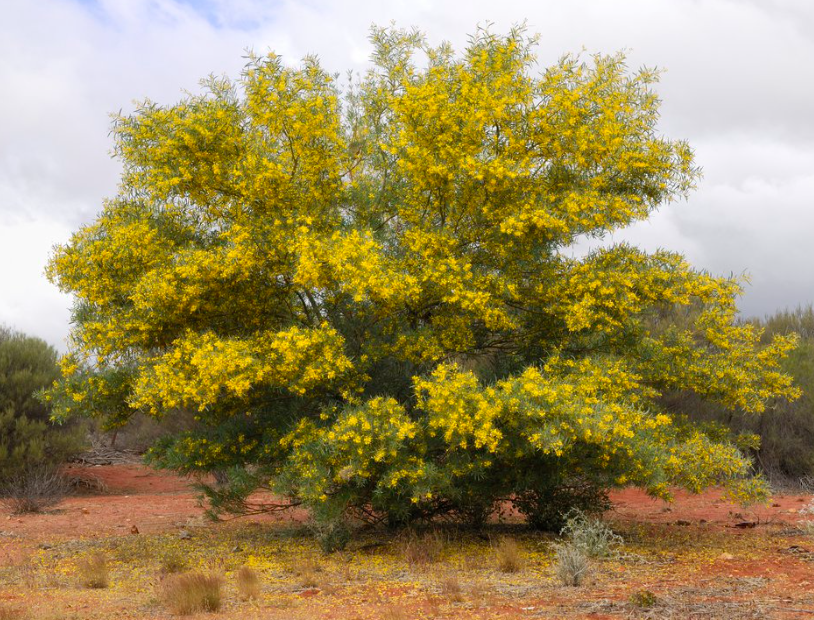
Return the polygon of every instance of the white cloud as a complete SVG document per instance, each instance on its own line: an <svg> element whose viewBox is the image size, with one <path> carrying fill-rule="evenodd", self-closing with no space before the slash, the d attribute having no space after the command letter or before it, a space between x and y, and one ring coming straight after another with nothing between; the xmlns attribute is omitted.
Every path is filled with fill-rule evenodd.
<svg viewBox="0 0 814 620"><path fill-rule="evenodd" d="M70 230L91 219L105 197L114 194L120 166L109 158L109 112L132 109L132 100L146 98L171 104L208 73L237 75L244 63L244 50L276 50L292 62L315 51L329 70L363 69L370 49L367 39L370 23L419 26L433 43L446 39L461 48L476 25L493 21L498 32L527 19L530 31L541 33L539 56L545 66L565 52L629 50L630 66L657 65L667 70L658 89L664 101L662 130L669 136L689 138L707 175L690 201L667 206L650 221L617 235L647 246L683 250L696 265L717 272L751 272L753 283L743 303L747 313L765 313L781 306L814 301L814 280L804 267L814 263L814 247L806 234L813 229L814 86L809 65L814 55L814 3L804 0L589 0L536 2L476 0L465 2L339 0L37 0L4 0L0 32L0 226L0 320L59 343L67 332L67 301L40 274L52 243L65 242Z"/></svg>

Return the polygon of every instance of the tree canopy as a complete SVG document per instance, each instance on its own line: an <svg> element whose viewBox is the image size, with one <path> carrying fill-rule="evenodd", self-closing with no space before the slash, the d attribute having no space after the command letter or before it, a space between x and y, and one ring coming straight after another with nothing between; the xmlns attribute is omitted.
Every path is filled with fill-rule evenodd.
<svg viewBox="0 0 814 620"><path fill-rule="evenodd" d="M537 524L547 524L552 498L573 498L586 489L633 484L665 498L673 484L695 491L723 483L743 499L760 496L764 488L735 444L672 417L655 403L664 390L683 390L757 414L773 399L797 394L780 364L795 338L779 336L762 345L760 328L736 322L740 281L692 269L680 254L611 243L582 257L571 251L576 241L621 229L691 191L699 175L688 144L660 136L654 70L628 71L623 55L568 56L541 72L534 54L535 40L519 29L502 36L480 29L460 55L446 44L431 48L418 32L374 28L372 69L344 85L310 57L294 68L275 55L252 57L238 81L212 77L174 106L146 102L114 122L115 153L124 166L120 189L95 220L56 250L48 270L52 280L76 297L71 353L62 360L63 380L49 394L62 415L91 410L115 427L137 410L164 417L182 409L196 411L197 427L154 448L153 461L184 472L232 469L234 482L223 506L235 508L254 488L267 486L330 520L348 512L399 522L442 514L483 518L497 501L510 499Z"/></svg>

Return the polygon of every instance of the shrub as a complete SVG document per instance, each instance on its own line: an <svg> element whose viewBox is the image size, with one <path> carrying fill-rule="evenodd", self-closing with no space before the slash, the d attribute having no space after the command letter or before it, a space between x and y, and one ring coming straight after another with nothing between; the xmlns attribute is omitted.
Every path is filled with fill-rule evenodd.
<svg viewBox="0 0 814 620"><path fill-rule="evenodd" d="M563 585L578 587L587 575L590 568L590 560L584 548L570 543L556 545L556 559L554 565L555 574L559 580Z"/></svg>
<svg viewBox="0 0 814 620"><path fill-rule="evenodd" d="M583 549L586 555L591 558L604 558L612 556L615 552L616 547L620 546L624 542L621 536L615 534L609 526L597 518L588 516L580 511L573 509L566 515L566 522L560 534L570 540L570 544Z"/></svg>
<svg viewBox="0 0 814 620"><path fill-rule="evenodd" d="M221 606L221 579L217 576L200 573L189 573L168 577L163 584L163 600L172 613L179 615L188 615L200 612L211 612L218 611Z"/></svg>
<svg viewBox="0 0 814 620"><path fill-rule="evenodd" d="M87 588L98 589L107 588L109 584L109 571L107 559L102 553L97 553L80 559L77 563L77 573L80 584Z"/></svg>
<svg viewBox="0 0 814 620"><path fill-rule="evenodd" d="M26 468L16 474L8 475L0 484L0 502L13 513L17 514L42 512L60 503L69 491L69 484L63 475L52 465L40 465Z"/></svg>
<svg viewBox="0 0 814 620"><path fill-rule="evenodd" d="M514 539L508 538L502 538L495 548L495 554L498 567L501 572L508 573L515 573L520 571L523 567L523 556L520 548L518 544Z"/></svg>
<svg viewBox="0 0 814 620"><path fill-rule="evenodd" d="M630 603L635 607L643 609L649 609L655 606L659 603L658 597L650 590L642 589L644 590L638 590L632 593L629 598Z"/></svg>
<svg viewBox="0 0 814 620"><path fill-rule="evenodd" d="M240 597L245 600L260 598L262 587L260 576L255 570L247 566L243 566L235 573L236 586Z"/></svg>
<svg viewBox="0 0 814 620"><path fill-rule="evenodd" d="M344 519L335 519L326 521L313 521L310 526L322 551L327 554L333 553L344 550L351 539L351 530Z"/></svg>
<svg viewBox="0 0 814 620"><path fill-rule="evenodd" d="M27 336L0 326L0 486L7 482L17 489L27 484L39 487L45 482L41 472L56 468L83 446L84 429L74 422L63 427L50 422L51 407L38 399L39 392L52 384L59 375L56 359L56 351L40 339Z"/></svg>

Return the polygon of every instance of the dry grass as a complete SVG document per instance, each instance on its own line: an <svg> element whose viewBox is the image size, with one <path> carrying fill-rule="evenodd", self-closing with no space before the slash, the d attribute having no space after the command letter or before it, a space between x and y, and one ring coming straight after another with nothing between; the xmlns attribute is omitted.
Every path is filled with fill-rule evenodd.
<svg viewBox="0 0 814 620"><path fill-rule="evenodd" d="M87 588L99 589L108 587L109 583L109 571L107 559L102 553L96 553L77 561L77 574L81 585Z"/></svg>
<svg viewBox="0 0 814 620"><path fill-rule="evenodd" d="M222 602L221 579L217 576L200 573L191 573L172 576L164 581L162 596L165 604L171 612L177 615L187 615L202 612L213 612L219 610Z"/></svg>
<svg viewBox="0 0 814 620"><path fill-rule="evenodd" d="M56 469L48 467L41 467L24 470L7 480L0 489L0 502L14 514L40 513L59 504L65 497L68 491L68 486L65 479Z"/></svg>
<svg viewBox="0 0 814 620"><path fill-rule="evenodd" d="M256 599L260 597L262 590L262 585L259 573L250 567L244 566L235 573L235 580L238 593L241 599L245 600Z"/></svg>
<svg viewBox="0 0 814 620"><path fill-rule="evenodd" d="M5 604L0 603L0 620L20 620L25 617L24 613L21 609L14 607L10 607Z"/></svg>
<svg viewBox="0 0 814 620"><path fill-rule="evenodd" d="M590 567L590 560L584 549L580 545L568 544L559 545L556 550L555 574L563 585L576 587L580 585L586 576Z"/></svg>
<svg viewBox="0 0 814 620"><path fill-rule="evenodd" d="M439 581L439 588L442 595L450 601L458 603L463 602L464 599L462 586L458 577L456 574L449 574L442 577Z"/></svg>
<svg viewBox="0 0 814 620"><path fill-rule="evenodd" d="M401 551L403 559L411 566L424 566L430 564L436 563L440 558L444 548L444 542L441 534L436 531L432 531L419 535L414 532L409 532L402 538L401 545Z"/></svg>
<svg viewBox="0 0 814 620"><path fill-rule="evenodd" d="M293 573L297 578L298 585L302 588L310 588L319 587L321 580L320 575L323 571L322 567L318 562L313 559L307 559L298 566L291 569Z"/></svg>
<svg viewBox="0 0 814 620"><path fill-rule="evenodd" d="M403 607L391 605L384 609L381 616L381 620L411 620L411 616L409 616L406 610Z"/></svg>
<svg viewBox="0 0 814 620"><path fill-rule="evenodd" d="M497 545L494 552L497 565L500 571L506 573L516 573L521 571L524 565L524 559L519 545L513 538L503 538Z"/></svg>

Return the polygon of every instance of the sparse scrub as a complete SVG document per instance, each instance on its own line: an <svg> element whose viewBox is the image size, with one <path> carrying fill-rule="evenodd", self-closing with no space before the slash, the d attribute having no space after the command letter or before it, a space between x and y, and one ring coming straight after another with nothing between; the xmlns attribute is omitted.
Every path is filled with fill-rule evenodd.
<svg viewBox="0 0 814 620"><path fill-rule="evenodd" d="M421 566L435 563L440 559L444 546L444 542L440 533L436 531L426 532L420 535L410 530L403 538L401 543L402 555L405 561L411 566Z"/></svg>
<svg viewBox="0 0 814 620"><path fill-rule="evenodd" d="M590 568L590 560L584 548L569 542L557 546L556 551L555 574L563 585L576 587L581 585Z"/></svg>
<svg viewBox="0 0 814 620"><path fill-rule="evenodd" d="M53 484L46 489L41 488L44 481L42 472L55 472L67 458L82 448L84 429L76 422L59 425L52 422L50 404L41 401L38 396L39 391L50 386L59 375L56 350L42 340L0 326L0 494L7 496L14 503L22 492L23 503L19 512L28 512L25 498L32 492L47 490L46 497L52 497ZM41 511L38 496L30 506ZM46 502L44 508L54 504Z"/></svg>
<svg viewBox="0 0 814 620"><path fill-rule="evenodd" d="M187 567L187 560L181 552L177 550L172 549L165 552L161 557L160 572L167 574L175 574L184 571Z"/></svg>
<svg viewBox="0 0 814 620"><path fill-rule="evenodd" d="M107 559L102 553L96 553L87 557L83 558L77 562L77 573L81 585L87 588L98 589L107 588L109 584L109 571Z"/></svg>
<svg viewBox="0 0 814 620"><path fill-rule="evenodd" d="M635 607L642 609L649 609L657 605L659 601L658 597L651 591L646 589L638 590L632 593L629 598L629 602Z"/></svg>
<svg viewBox="0 0 814 620"><path fill-rule="evenodd" d="M68 490L68 486L63 476L53 466L40 466L25 469L14 475L8 477L0 487L0 502L14 514L39 513L55 506L62 502Z"/></svg>
<svg viewBox="0 0 814 620"><path fill-rule="evenodd" d="M256 599L260 597L262 590L262 586L259 573L253 569L247 566L243 566L235 573L235 581L239 596L244 600Z"/></svg>
<svg viewBox="0 0 814 620"><path fill-rule="evenodd" d="M328 554L344 550L351 539L351 529L345 521L341 519L331 521L324 523L314 521L310 527L314 534L323 552Z"/></svg>
<svg viewBox="0 0 814 620"><path fill-rule="evenodd" d="M323 572L322 566L317 562L311 559L304 562L293 569L294 575L298 578L297 582L300 587L305 588L312 588L317 587L320 583L319 574Z"/></svg>
<svg viewBox="0 0 814 620"><path fill-rule="evenodd" d="M495 548L495 555L498 567L501 572L508 573L516 573L523 569L524 562L522 552L519 545L514 539L508 538L502 538Z"/></svg>
<svg viewBox="0 0 814 620"><path fill-rule="evenodd" d="M617 548L624 543L622 537L614 533L610 527L598 518L586 515L579 510L572 510L567 516L565 525L560 533L563 537L567 537L572 545L582 548L586 555L591 558L606 558L612 556Z"/></svg>
<svg viewBox="0 0 814 620"><path fill-rule="evenodd" d="M464 599L462 586L457 575L453 573L445 575L439 580L439 588L442 595L452 602L462 602Z"/></svg>
<svg viewBox="0 0 814 620"><path fill-rule="evenodd" d="M200 573L190 573L172 576L164 582L162 596L165 603L172 613L179 615L188 615L200 612L213 612L219 610L222 602L221 585L221 579L217 576Z"/></svg>

